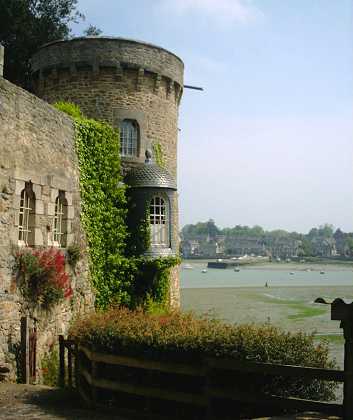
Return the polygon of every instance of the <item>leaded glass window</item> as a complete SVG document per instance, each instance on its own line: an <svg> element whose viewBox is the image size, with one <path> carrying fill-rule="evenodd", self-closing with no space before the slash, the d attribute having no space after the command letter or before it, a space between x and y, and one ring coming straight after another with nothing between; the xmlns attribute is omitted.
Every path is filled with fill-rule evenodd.
<svg viewBox="0 0 353 420"><path fill-rule="evenodd" d="M21 192L20 199L19 219L18 228L18 239L19 245L30 246L34 245L34 232L35 210L35 196L32 187L32 185L29 181Z"/></svg>
<svg viewBox="0 0 353 420"><path fill-rule="evenodd" d="M159 196L152 197L150 204L150 219L151 237L151 241L152 245L161 245L169 247L169 212L168 205L167 201L163 198Z"/></svg>
<svg viewBox="0 0 353 420"><path fill-rule="evenodd" d="M134 120L124 119L120 126L120 155L123 157L134 157L138 156L139 134L139 128L138 123Z"/></svg>
<svg viewBox="0 0 353 420"><path fill-rule="evenodd" d="M60 190L55 202L55 210L53 222L53 241L55 246L63 247L66 245L65 242L67 230L67 202L65 198L65 193Z"/></svg>

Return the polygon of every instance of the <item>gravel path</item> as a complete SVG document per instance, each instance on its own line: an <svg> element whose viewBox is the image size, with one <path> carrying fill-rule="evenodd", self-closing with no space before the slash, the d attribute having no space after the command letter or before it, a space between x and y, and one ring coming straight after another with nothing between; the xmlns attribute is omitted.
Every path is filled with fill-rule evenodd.
<svg viewBox="0 0 353 420"><path fill-rule="evenodd" d="M0 420L65 420L129 420L116 414L110 410L105 412L101 410L94 411L83 408L78 397L73 393L65 390L35 385L8 384L0 383ZM317 414L312 414L308 413L294 416L276 417L257 419L258 420L336 420L339 417L328 417Z"/></svg>
<svg viewBox="0 0 353 420"><path fill-rule="evenodd" d="M0 419L15 420L20 420L24 419L31 420L61 420L65 419L72 420L127 420L111 412L107 413L97 412L83 408L77 396L65 390L57 389L36 385L6 384L0 383Z"/></svg>

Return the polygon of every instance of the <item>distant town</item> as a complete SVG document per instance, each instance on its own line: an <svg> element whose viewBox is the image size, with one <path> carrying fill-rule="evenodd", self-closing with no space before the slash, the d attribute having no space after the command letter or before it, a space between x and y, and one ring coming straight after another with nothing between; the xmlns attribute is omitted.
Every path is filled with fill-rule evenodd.
<svg viewBox="0 0 353 420"><path fill-rule="evenodd" d="M319 257L339 259L351 259L353 255L353 232L346 233L339 228L335 229L332 225L328 224L313 228L306 234L281 230L266 231L260 226L251 227L238 225L232 228L225 228L221 229L217 227L214 220L210 219L206 222L185 225L181 231L181 254L183 258L219 258L263 256L278 259L287 259L309 257Z"/></svg>

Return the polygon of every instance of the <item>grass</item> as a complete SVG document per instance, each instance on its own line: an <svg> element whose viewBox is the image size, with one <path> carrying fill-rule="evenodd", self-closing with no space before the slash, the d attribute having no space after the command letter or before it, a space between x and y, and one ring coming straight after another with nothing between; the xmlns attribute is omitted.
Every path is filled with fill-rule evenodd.
<svg viewBox="0 0 353 420"><path fill-rule="evenodd" d="M288 315L288 319L295 320L304 318L308 318L318 316L325 314L327 310L323 308L311 307L307 306L304 304L293 304L295 305L291 305L291 308L296 310L299 311L295 314L292 314Z"/></svg>
<svg viewBox="0 0 353 420"><path fill-rule="evenodd" d="M285 305L287 306L289 310L295 310L297 313L287 315L287 318L291 320L295 320L323 315L327 312L327 308L309 306L308 304L302 301L286 299L278 299L264 296L263 301L268 302L272 304Z"/></svg>
<svg viewBox="0 0 353 420"><path fill-rule="evenodd" d="M321 334L315 336L315 339L320 340L324 340L331 344L335 344L339 345L344 344L344 339L343 335L335 334Z"/></svg>

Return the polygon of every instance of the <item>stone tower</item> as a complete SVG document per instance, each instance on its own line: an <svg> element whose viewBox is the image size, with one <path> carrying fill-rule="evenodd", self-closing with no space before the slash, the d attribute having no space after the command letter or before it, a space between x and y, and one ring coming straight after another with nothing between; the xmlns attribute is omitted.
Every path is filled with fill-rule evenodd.
<svg viewBox="0 0 353 420"><path fill-rule="evenodd" d="M60 101L69 101L78 105L86 116L106 121L113 126L120 128L122 165L125 174L131 169L144 165L145 152L148 148L154 152L153 160L163 166L176 181L177 174L177 132L178 110L183 90L183 77L184 65L180 58L163 48L143 42L120 38L98 37L83 37L69 40L52 42L41 47L32 58L32 79L35 94L49 103ZM170 247L173 255L178 251L178 211L177 194L172 195L170 205L170 230L171 234ZM179 300L179 283L177 269L175 269L171 281L171 302L176 305Z"/></svg>

